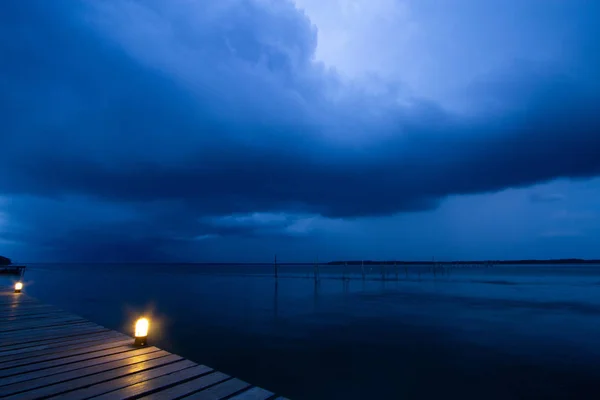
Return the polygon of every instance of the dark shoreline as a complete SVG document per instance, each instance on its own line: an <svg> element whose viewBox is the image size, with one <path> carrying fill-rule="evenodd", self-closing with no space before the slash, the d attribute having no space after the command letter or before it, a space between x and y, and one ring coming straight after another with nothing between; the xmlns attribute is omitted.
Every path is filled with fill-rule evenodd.
<svg viewBox="0 0 600 400"><path fill-rule="evenodd" d="M436 260L423 261L393 260L346 260L326 261L304 262L277 262L277 265L284 266L304 266L317 264L324 265L382 265L386 264L395 265L430 265L434 264L443 265L480 265L484 264L497 265L554 265L579 264L600 265L600 259L582 259L570 258L568 259L558 259L540 260L536 259L522 260L454 260L450 261ZM276 264L273 261L269 262L175 262L129 262L125 261L101 262L37 262L25 263L29 265L43 264L52 265L113 265L117 264L134 265L162 265L166 266L170 265L225 266L263 266Z"/></svg>
<svg viewBox="0 0 600 400"><path fill-rule="evenodd" d="M384 264L409 265L429 265L433 264L452 265L475 264L479 265L483 264L496 265L554 265L577 264L600 264L600 260L570 259L553 259L549 260L496 260L454 261L437 261L433 260L429 261L405 261L383 260L378 261L370 260L362 260L334 261L326 263L329 265L363 265L380 265Z"/></svg>

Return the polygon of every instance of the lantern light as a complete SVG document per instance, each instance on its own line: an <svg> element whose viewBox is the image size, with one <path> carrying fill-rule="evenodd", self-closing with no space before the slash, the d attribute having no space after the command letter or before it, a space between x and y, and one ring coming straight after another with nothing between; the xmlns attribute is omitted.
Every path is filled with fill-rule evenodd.
<svg viewBox="0 0 600 400"><path fill-rule="evenodd" d="M147 318L141 318L136 321L135 328L135 337L134 344L138 346L145 346L147 343L147 339L149 327L149 322Z"/></svg>
<svg viewBox="0 0 600 400"><path fill-rule="evenodd" d="M20 293L23 287L23 283L21 282L17 282L16 284L15 282L14 291L16 293Z"/></svg>

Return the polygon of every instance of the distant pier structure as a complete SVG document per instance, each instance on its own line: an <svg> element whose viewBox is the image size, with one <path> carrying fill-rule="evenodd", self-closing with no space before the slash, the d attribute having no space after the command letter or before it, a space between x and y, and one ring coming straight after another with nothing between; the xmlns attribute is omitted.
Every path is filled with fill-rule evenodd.
<svg viewBox="0 0 600 400"><path fill-rule="evenodd" d="M557 265L589 265L600 266L600 260L570 259L530 260L494 260L472 261L440 261L433 258L429 261L399 261L349 260L327 262L303 263L283 263L275 261L275 278L291 278L312 277L316 283L321 279L337 279L345 281L361 279L362 280L394 281L405 280L420 280L429 277L436 279L446 277L455 272L474 270L486 270L496 267L527 267ZM310 269L314 270L312 275Z"/></svg>
<svg viewBox="0 0 600 400"><path fill-rule="evenodd" d="M12 264L8 265L0 265L0 275L6 275L22 277L24 275L26 268L26 266L22 265L15 265Z"/></svg>
<svg viewBox="0 0 600 400"><path fill-rule="evenodd" d="M358 279L367 280L381 280L385 281L392 280L400 280L421 279L428 276L436 278L445 276L456 270L480 269L493 267L496 263L489 261L478 261L442 262L434 260L423 262L389 261L341 261L321 263L317 259L312 263L280 263L275 255L273 264L273 275L275 279L292 277L301 278L310 278L317 282L321 279L339 279L345 281Z"/></svg>

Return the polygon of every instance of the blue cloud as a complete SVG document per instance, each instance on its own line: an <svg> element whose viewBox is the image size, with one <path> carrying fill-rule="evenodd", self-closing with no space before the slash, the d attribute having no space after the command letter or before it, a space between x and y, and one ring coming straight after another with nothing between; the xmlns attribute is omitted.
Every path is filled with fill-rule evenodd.
<svg viewBox="0 0 600 400"><path fill-rule="evenodd" d="M3 128L0 138L0 191L7 196L59 197L80 196L104 204L119 204L128 209L133 221L150 221L154 235L137 235L125 224L97 224L78 230L78 237L104 243L115 243L114 228L121 227L118 241L135 238L121 253L138 254L140 249L185 238L211 234L224 227L202 225L199 220L239 213L282 212L340 218L387 215L435 208L448 195L494 192L510 187L522 187L559 178L585 178L600 175L600 98L598 73L584 74L542 66L503 72L471 88L472 102L479 104L469 116L453 114L437 104L414 97L407 98L393 84L375 93L341 79L335 71L313 60L316 44L316 27L290 2L237 1L202 5L202 12L194 13L185 2L1 2L0 49L2 54L0 106ZM583 65L597 64L598 44L590 41L590 59L579 60ZM171 204L172 211L165 214L151 204ZM13 210L12 218L18 220L26 211ZM85 248L84 255L97 253Z"/></svg>

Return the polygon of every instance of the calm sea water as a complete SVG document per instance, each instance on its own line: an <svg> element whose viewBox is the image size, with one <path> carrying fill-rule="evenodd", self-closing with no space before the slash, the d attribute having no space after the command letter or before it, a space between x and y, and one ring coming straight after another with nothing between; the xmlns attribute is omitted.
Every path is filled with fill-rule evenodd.
<svg viewBox="0 0 600 400"><path fill-rule="evenodd" d="M433 275L428 267L397 268L387 267L383 281L381 267L368 267L364 282L359 268L321 268L320 282L313 280L313 267L280 267L280 279L274 280L271 266L118 265L39 265L29 267L25 276L26 293L113 329L131 333L133 321L139 314L151 315L153 344L295 399L397 399L436 398L440 396L467 399L551 398L600 398L600 266L499 266L488 268L454 268L450 273ZM346 274L350 281L339 279Z"/></svg>

